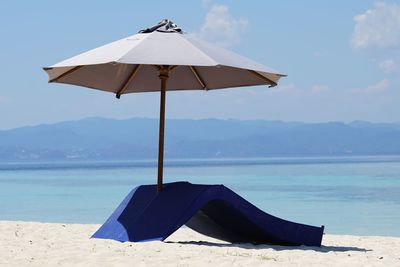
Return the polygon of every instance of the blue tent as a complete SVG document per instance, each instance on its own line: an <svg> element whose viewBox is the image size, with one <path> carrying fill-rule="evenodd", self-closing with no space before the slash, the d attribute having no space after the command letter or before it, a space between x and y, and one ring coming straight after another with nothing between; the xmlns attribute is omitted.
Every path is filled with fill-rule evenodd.
<svg viewBox="0 0 400 267"><path fill-rule="evenodd" d="M183 225L203 234L229 242L240 243L321 246L324 227L318 227L301 224L281 219L266 213L256 207L223 185L207 185L193 184L186 182L166 183L162 191L157 193L156 185L141 185L132 190L104 224L91 237L117 240L122 242L129 241L137 242L155 240L164 240Z"/></svg>

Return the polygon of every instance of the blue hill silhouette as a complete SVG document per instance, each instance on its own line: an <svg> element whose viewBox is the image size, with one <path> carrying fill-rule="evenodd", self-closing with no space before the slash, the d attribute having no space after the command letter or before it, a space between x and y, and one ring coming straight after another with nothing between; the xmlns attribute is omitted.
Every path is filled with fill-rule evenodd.
<svg viewBox="0 0 400 267"><path fill-rule="evenodd" d="M217 158L288 156L326 156L357 155L400 155L400 123L374 123L359 121L348 123L336 122L312 123L252 120L247 121L210 119L198 120L184 120L172 119L166 121L166 141L165 154L166 158ZM135 118L124 120L120 120L100 118L89 118L77 121L70 121L52 124L18 128L0 131L0 161L85 159L96 160L123 159L156 159L158 136L158 119Z"/></svg>

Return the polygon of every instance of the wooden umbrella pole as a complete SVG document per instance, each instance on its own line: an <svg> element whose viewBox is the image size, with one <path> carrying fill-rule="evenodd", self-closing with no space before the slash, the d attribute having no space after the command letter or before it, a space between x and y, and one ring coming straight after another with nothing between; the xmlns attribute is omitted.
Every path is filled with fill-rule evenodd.
<svg viewBox="0 0 400 267"><path fill-rule="evenodd" d="M161 81L160 102L160 110L159 139L158 162L158 167L157 188L157 192L161 192L162 191L163 181L163 170L164 148L164 139L165 117L165 107L166 87L167 81L169 77L169 68L164 66L159 68L159 77Z"/></svg>

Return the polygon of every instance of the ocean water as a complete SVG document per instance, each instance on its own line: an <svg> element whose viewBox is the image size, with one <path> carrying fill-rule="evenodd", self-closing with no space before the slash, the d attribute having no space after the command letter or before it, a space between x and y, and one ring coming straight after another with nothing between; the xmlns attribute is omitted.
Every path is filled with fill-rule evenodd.
<svg viewBox="0 0 400 267"><path fill-rule="evenodd" d="M374 157L276 158L205 160L179 160L167 161L164 172L165 182L182 181L207 184L224 184L263 210L273 215L292 221L326 227L325 233L338 234L400 236L400 157ZM20 220L50 222L81 223L103 223L122 200L136 185L155 183L157 172L156 163L152 161L116 161L114 162L68 162L46 163L0 163L0 220Z"/></svg>

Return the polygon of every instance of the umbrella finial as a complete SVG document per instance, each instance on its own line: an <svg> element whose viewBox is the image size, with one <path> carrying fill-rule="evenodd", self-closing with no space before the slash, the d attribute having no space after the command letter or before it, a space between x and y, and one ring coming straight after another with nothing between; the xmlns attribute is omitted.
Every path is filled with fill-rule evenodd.
<svg viewBox="0 0 400 267"><path fill-rule="evenodd" d="M150 33L155 31L162 32L171 32L182 33L182 30L174 23L168 19L163 19L156 25L150 28L147 28L143 30L140 30L139 33Z"/></svg>

